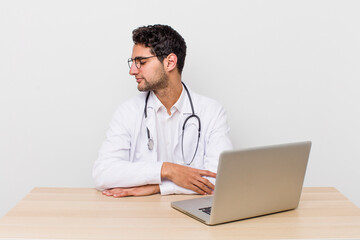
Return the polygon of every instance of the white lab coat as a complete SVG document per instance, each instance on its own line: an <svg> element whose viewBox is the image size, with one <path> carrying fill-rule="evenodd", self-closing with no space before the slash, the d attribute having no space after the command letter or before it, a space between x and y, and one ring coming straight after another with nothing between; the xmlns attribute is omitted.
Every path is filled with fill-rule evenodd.
<svg viewBox="0 0 360 240"><path fill-rule="evenodd" d="M98 159L95 162L93 169L93 177L97 189L102 190L117 187L130 187L151 184L160 184L161 195L174 194L194 194L192 190L183 188L166 179L161 179L161 168L163 162L158 159L157 151L158 147L155 113L153 102L149 98L147 109L147 117L145 120L144 111L146 93L142 93L132 98L119 106L114 115L112 120L105 140L100 150ZM229 129L226 114L224 109L218 102L190 91L191 96L196 114L201 118L201 132L199 144L195 159L190 166L195 168L208 170L213 172L217 171L218 160L219 156L222 151L232 149L232 145L229 136ZM190 103L186 94L182 107L178 127L175 131L175 137L173 147L173 162L184 165L181 148L182 128L184 121L192 112ZM193 117L187 124L185 129L184 148L185 159L189 163L195 151L197 135L197 122ZM148 140L146 127L149 128L154 144L153 150L149 150L147 144ZM209 178L210 182L215 182L214 178Z"/></svg>

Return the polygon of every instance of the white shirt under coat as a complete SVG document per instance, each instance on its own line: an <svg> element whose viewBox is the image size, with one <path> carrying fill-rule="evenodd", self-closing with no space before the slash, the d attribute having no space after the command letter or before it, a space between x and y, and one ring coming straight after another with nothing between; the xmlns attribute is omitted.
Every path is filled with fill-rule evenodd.
<svg viewBox="0 0 360 240"><path fill-rule="evenodd" d="M181 146L182 136L182 127L186 118L192 114L191 104L184 88L180 97L171 109L171 115L168 114L166 109L152 91L148 100L147 111L147 118L145 119L144 111L146 92L141 93L120 105L115 112L105 139L93 168L93 176L97 190L103 190L118 187L132 187L151 184L159 184L161 195L174 194L195 194L192 190L183 188L166 179L161 179L161 168L164 161L171 162L183 165L190 163L195 151L198 131L198 124L196 118L191 118L186 125L184 139L184 147L185 163L182 156ZM229 129L225 110L219 103L211 99L197 94L189 90L196 114L201 118L201 134L197 153L190 167L216 172L220 153L233 148L229 136ZM148 127L154 143L153 150L148 150L148 138L146 128ZM210 182L215 183L215 179L209 177Z"/></svg>

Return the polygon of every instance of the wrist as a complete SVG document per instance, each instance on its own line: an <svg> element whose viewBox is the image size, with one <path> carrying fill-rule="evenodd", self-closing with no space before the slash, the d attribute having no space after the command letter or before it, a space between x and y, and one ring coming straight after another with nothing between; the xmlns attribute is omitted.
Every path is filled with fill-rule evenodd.
<svg viewBox="0 0 360 240"><path fill-rule="evenodd" d="M170 175L170 171L171 165L172 163L167 162L163 162L161 169L161 179L165 179L163 178L169 179Z"/></svg>
<svg viewBox="0 0 360 240"><path fill-rule="evenodd" d="M161 193L160 185L158 184L156 185L155 186L155 193L154 191L155 194L160 193Z"/></svg>

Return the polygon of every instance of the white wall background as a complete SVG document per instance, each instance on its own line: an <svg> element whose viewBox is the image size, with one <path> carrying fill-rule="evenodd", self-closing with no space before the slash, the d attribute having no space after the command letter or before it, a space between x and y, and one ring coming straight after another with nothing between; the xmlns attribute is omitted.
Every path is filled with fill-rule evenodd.
<svg viewBox="0 0 360 240"><path fill-rule="evenodd" d="M216 99L227 108L233 142L236 148L305 140L313 140L313 146L305 182L305 186L334 186L360 207L359 173L360 99L359 89L360 65L360 1L305 0L297 1L210 1L206 0L188 1L150 1L146 0L126 1L25 1L0 1L0 216L2 216L35 186L63 187L93 187L91 169L113 113L118 104L137 93L135 80L128 75L127 59L132 51L131 31L138 26L158 23L169 24L181 33L187 42L188 54L183 76L185 81L193 90Z"/></svg>

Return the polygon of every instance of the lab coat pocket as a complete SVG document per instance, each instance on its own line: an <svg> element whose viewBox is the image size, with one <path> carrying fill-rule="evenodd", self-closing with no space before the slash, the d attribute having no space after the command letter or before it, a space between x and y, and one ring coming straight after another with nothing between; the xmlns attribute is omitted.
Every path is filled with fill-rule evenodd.
<svg viewBox="0 0 360 240"><path fill-rule="evenodd" d="M143 153L141 152L135 152L135 156L134 161L135 162L141 161L143 157Z"/></svg>

